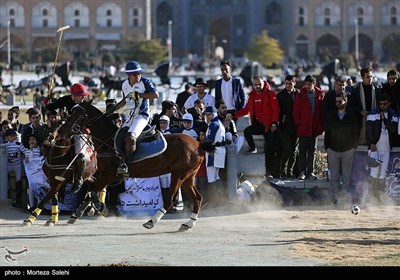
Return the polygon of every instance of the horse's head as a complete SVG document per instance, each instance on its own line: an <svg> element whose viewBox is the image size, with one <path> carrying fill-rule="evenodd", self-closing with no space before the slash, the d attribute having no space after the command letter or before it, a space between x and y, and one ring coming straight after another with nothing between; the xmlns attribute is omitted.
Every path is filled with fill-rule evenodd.
<svg viewBox="0 0 400 280"><path fill-rule="evenodd" d="M86 113L93 100L88 100L90 101L79 103L73 108L72 113L68 117L61 125L57 130L57 138L62 139L68 139L77 134L81 134L87 123L89 117Z"/></svg>

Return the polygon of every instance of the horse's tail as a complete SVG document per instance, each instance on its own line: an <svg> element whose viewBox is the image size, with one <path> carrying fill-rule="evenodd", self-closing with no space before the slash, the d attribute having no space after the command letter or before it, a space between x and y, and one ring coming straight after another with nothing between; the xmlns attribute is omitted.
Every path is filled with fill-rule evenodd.
<svg viewBox="0 0 400 280"><path fill-rule="evenodd" d="M207 141L200 142L199 147L202 151L204 151L210 153L210 154L215 153L217 144L210 140L205 140Z"/></svg>

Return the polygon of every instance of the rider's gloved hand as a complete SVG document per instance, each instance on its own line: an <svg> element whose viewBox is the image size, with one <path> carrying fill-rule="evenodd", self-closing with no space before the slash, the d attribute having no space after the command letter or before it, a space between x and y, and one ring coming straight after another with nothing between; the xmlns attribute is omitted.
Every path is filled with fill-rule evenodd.
<svg viewBox="0 0 400 280"><path fill-rule="evenodd" d="M139 93L135 92L131 92L133 93L130 93L130 95L132 99L133 100L135 100L133 101L139 100L140 96L139 97Z"/></svg>

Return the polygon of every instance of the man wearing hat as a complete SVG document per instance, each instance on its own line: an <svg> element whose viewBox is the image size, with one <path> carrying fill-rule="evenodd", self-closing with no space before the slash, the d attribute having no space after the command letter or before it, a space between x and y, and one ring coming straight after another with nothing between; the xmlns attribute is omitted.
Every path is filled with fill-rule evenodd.
<svg viewBox="0 0 400 280"><path fill-rule="evenodd" d="M70 91L71 95L67 95L62 97L58 99L54 102L47 105L46 108L47 111L52 111L58 109L66 109L69 115L71 114L73 107L80 103L84 101L84 98L90 94L90 93L85 86L79 83L76 83L71 86ZM83 152L87 142L87 135L83 134L80 134L73 137L75 145L75 153L80 155L75 159L75 176L73 190L75 193L80 190L84 181L83 177L83 173L85 165L85 161Z"/></svg>
<svg viewBox="0 0 400 280"><path fill-rule="evenodd" d="M59 109L63 109L65 108L70 115L73 107L77 104L81 103L90 93L83 84L77 83L76 83L71 86L70 91L71 95L66 95L62 97L61 97L53 102L46 105L46 109L47 111L51 111Z"/></svg>
<svg viewBox="0 0 400 280"><path fill-rule="evenodd" d="M149 100L158 98L159 94L155 86L150 79L142 77L143 70L138 62L134 61L129 61L125 68L125 72L129 77L123 82L122 87L123 98L119 103L115 105L115 111L125 105L126 107L125 113L127 117L122 129L119 131L118 136L125 134L124 139L125 141L126 161L129 165L132 157L132 153L136 150L136 140L148 124L150 119L150 104ZM121 165L119 169L120 174L121 173L127 174L127 169L125 165Z"/></svg>
<svg viewBox="0 0 400 280"><path fill-rule="evenodd" d="M11 122L12 128L19 133L23 133L22 132L23 125L19 122L18 118L19 116L19 106L15 106L11 108L10 108L7 115L7 119Z"/></svg>
<svg viewBox="0 0 400 280"><path fill-rule="evenodd" d="M215 112L215 98L210 94L209 94L205 91L207 86L207 85L206 81L202 78L197 78L195 83L194 85L196 89L197 93L198 94L194 94L189 97L188 98L184 104L183 109L183 111L195 106L194 105L195 101L199 99L204 101L206 107L211 106Z"/></svg>

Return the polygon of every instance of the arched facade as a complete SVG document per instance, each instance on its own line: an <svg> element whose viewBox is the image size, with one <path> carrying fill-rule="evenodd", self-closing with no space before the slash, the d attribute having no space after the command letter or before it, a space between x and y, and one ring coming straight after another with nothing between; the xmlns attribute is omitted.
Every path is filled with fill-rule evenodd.
<svg viewBox="0 0 400 280"><path fill-rule="evenodd" d="M329 60L333 59L341 53L340 46L340 40L335 36L331 34L326 34L317 40L316 45L317 55L318 55L320 59L325 58L329 58Z"/></svg>
<svg viewBox="0 0 400 280"><path fill-rule="evenodd" d="M360 33L359 36L359 57L360 61L371 61L374 59L373 48L373 41L371 37L370 37L366 34ZM349 44L349 52L353 54L355 53L355 36L354 36L350 39Z"/></svg>
<svg viewBox="0 0 400 280"><path fill-rule="evenodd" d="M220 46L224 48L226 57L230 59L241 58L248 48L252 38L266 29L270 36L278 40L285 52L286 57L293 61L308 59L316 59L323 49L333 54L338 49L341 54L355 53L355 30L358 26L360 57L389 60L385 46L388 36L400 30L400 2L392 0L350 0L346 1L340 0L220 0L116 0L112 1L100 0L96 1L88 0L67 1L49 0L5 0L0 3L0 46L7 40L8 21L14 38L20 38L24 45L21 51L31 53L40 47L39 41L46 43L58 39L57 28L68 24L72 27L63 34L63 49L73 52L84 52L86 56L97 56L103 51L113 50L121 46L121 41L156 38L165 45L168 35L168 21L172 20L173 57L182 62L189 56L201 57L208 53L207 48ZM5 61L6 47L0 48L0 63ZM320 38L337 39L332 41L334 45L325 44L326 40ZM12 51L18 51L12 42ZM213 38L217 42L210 46Z"/></svg>

